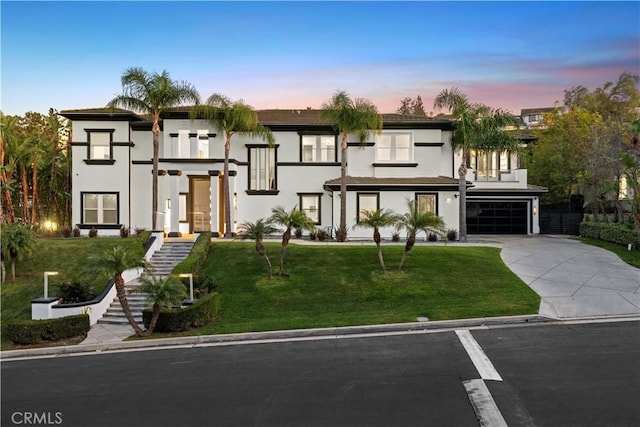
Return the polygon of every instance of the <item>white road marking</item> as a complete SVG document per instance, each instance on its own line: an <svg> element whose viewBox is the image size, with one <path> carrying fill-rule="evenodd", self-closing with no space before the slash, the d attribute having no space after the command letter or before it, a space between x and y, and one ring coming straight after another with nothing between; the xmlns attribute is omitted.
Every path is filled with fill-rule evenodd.
<svg viewBox="0 0 640 427"><path fill-rule="evenodd" d="M480 379L473 379L475 380L462 381L464 386L477 417L480 426L495 427L507 427L506 421L504 419L488 389L484 381Z"/></svg>
<svg viewBox="0 0 640 427"><path fill-rule="evenodd" d="M475 339L474 339L469 330L456 330L455 332L483 380L491 380L502 381L501 377L491 362Z"/></svg>

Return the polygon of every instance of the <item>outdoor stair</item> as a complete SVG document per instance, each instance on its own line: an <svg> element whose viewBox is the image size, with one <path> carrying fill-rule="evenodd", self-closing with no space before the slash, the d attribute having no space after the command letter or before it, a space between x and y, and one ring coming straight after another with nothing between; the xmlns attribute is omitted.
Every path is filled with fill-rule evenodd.
<svg viewBox="0 0 640 427"><path fill-rule="evenodd" d="M181 239L166 239L161 248L153 254L150 263L152 267L151 275L160 276L168 276L172 271L174 267L188 256L194 244L193 241ZM142 326L142 311L144 310L148 294L134 292L139 284L139 280L133 280L125 285L127 293L127 299L135 320ZM117 296L107 310L103 317L98 320L98 324L118 324L127 325L128 322L123 312Z"/></svg>

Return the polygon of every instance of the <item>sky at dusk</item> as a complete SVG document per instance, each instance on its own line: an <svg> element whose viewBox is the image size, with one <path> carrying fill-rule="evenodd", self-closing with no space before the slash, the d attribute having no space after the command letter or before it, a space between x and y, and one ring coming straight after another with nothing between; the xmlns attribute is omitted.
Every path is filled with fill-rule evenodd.
<svg viewBox="0 0 640 427"><path fill-rule="evenodd" d="M192 2L42 2L0 1L1 25L1 110L6 114L22 114L26 112L101 107L121 91L120 78L126 67L138 66L150 71L168 70L174 80L187 80L197 88L204 100L214 92L245 101L256 108L319 108L337 89L372 100L381 112L395 112L402 98L421 96L427 111L432 110L433 99L442 89L457 86L473 100L519 113L522 108L549 107L562 100L564 90L579 85L593 89L618 78L624 71L640 75L640 2Z"/></svg>

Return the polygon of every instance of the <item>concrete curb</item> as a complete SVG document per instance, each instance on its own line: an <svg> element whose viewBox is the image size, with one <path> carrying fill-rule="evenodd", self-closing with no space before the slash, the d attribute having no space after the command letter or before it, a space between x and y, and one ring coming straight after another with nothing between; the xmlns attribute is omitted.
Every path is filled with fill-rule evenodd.
<svg viewBox="0 0 640 427"><path fill-rule="evenodd" d="M536 315L524 315L522 316L513 316L437 321L414 322L408 323L322 328L227 334L209 335L154 339L139 340L97 344L82 344L66 346L25 349L5 351L0 352L0 361L7 361L30 357L40 357L86 353L94 353L110 351L152 348L166 348L180 346L196 346L200 344L228 344L267 341L341 337L372 334L414 332L433 330L442 330L458 328L470 328L487 327L499 325L520 325L524 324L550 322L556 320L544 316Z"/></svg>

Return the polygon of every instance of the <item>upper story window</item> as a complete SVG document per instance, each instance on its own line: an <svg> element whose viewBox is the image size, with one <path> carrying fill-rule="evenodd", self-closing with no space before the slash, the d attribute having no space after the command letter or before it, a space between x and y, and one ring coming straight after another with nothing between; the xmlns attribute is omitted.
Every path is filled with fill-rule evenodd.
<svg viewBox="0 0 640 427"><path fill-rule="evenodd" d="M277 191L276 154L277 146L273 147L263 146L249 146L249 191L258 192L272 192Z"/></svg>
<svg viewBox="0 0 640 427"><path fill-rule="evenodd" d="M412 162L412 135L408 133L386 133L377 136L376 141L376 156L378 162Z"/></svg>
<svg viewBox="0 0 640 427"><path fill-rule="evenodd" d="M336 162L336 135L301 135L301 162Z"/></svg>
<svg viewBox="0 0 640 427"><path fill-rule="evenodd" d="M209 158L209 140L208 131L198 131L197 138L197 158Z"/></svg>
<svg viewBox="0 0 640 427"><path fill-rule="evenodd" d="M494 151L484 151L470 150L468 158L468 167L475 170L476 179L487 179L491 180L496 179L500 179L500 174L507 174L511 172L511 154L505 151L500 152Z"/></svg>
<svg viewBox="0 0 640 427"><path fill-rule="evenodd" d="M118 193L82 193L81 203L82 201L82 217L81 222L84 224L118 224Z"/></svg>
<svg viewBox="0 0 640 427"><path fill-rule="evenodd" d="M103 130L93 130L87 131L87 136L89 145L88 152L88 160L108 160L112 159L112 153L111 144L114 130L110 129Z"/></svg>

